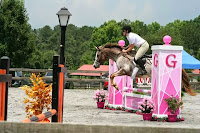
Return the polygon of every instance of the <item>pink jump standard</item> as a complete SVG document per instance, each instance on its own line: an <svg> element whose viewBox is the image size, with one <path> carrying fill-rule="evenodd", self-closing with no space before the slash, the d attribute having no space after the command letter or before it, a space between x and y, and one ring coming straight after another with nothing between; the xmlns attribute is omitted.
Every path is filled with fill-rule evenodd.
<svg viewBox="0 0 200 133"><path fill-rule="evenodd" d="M122 107L124 106L123 89L124 87L128 87L132 88L132 83L133 85L132 81L133 82L130 76L117 76L119 77L115 77L115 79L114 79L116 83L119 87L119 90L116 90L111 84L110 77L109 80L109 100L108 102L110 107L114 107L114 108L118 107ZM118 69L116 63L112 60L110 58L109 63L109 78L111 74L117 71L118 71ZM125 41L123 40L121 40L117 43L122 47L125 45Z"/></svg>
<svg viewBox="0 0 200 133"><path fill-rule="evenodd" d="M175 97L180 99L181 97L181 82L182 76L181 78L182 72L182 53L183 47L181 46L171 46L167 41L166 45L162 45L152 46L152 59L153 61L152 66L152 80L151 97L156 107L154 112L153 115L159 117L166 117L168 113L169 113L167 103L163 100L173 95ZM180 110L179 108L178 115L179 117L180 115ZM165 36L164 38L164 43L165 41Z"/></svg>

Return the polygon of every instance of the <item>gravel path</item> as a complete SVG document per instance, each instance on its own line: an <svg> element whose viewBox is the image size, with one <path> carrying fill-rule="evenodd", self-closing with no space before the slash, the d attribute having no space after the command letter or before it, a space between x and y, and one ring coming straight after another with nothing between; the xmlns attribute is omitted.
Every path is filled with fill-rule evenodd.
<svg viewBox="0 0 200 133"><path fill-rule="evenodd" d="M66 89L65 91L64 98L64 104L63 121L64 123L75 124L89 124L94 125L98 124L103 125L129 125L127 126L136 125L146 125L151 126L155 125L162 126L169 126L174 127L172 126L189 127L200 127L200 95L196 96L191 96L187 94L183 97L184 107L182 110L182 117L184 117L186 121L172 123L166 122L155 122L143 121L141 115L139 115L132 113L128 113L124 111L120 111L116 110L115 111L106 109L98 109L96 103L92 98L94 94L95 90L78 90L80 89L70 90ZM9 88L8 115L8 121L20 122L21 120L25 119L25 114L24 103L22 102L23 98L25 95L24 91L18 88Z"/></svg>

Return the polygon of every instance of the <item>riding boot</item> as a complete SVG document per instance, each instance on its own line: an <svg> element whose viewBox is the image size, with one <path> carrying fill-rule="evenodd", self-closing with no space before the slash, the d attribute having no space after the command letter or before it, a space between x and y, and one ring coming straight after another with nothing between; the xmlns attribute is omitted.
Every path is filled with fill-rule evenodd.
<svg viewBox="0 0 200 133"><path fill-rule="evenodd" d="M133 79L135 79L137 73L139 69L138 67L135 67L133 70L131 77Z"/></svg>
<svg viewBox="0 0 200 133"><path fill-rule="evenodd" d="M144 66L144 64L142 60L143 59L139 59L136 61L134 57L134 59L135 63L139 65L139 66L142 70L142 72L138 74L143 75L147 74L147 72Z"/></svg>

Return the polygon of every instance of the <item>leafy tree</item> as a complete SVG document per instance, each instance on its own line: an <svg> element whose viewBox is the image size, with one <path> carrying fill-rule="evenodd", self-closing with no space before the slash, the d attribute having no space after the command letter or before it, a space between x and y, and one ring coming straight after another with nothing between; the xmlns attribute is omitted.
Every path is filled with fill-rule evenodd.
<svg viewBox="0 0 200 133"><path fill-rule="evenodd" d="M185 48L191 51L193 53L189 53L195 56L196 57L198 52L200 39L200 16L199 16L193 20L187 21L186 20L186 24L181 28L181 35L182 39L185 43L184 48Z"/></svg>
<svg viewBox="0 0 200 133"><path fill-rule="evenodd" d="M0 50L1 48L0 54L1 56L5 55L9 57L11 60L11 67L26 67L25 65L34 49L34 40L33 35L31 31L31 27L28 23L28 18L26 10L24 7L24 4L22 0L3 0L2 3L0 11Z"/></svg>
<svg viewBox="0 0 200 133"><path fill-rule="evenodd" d="M162 45L163 43L164 45L163 38L165 35L170 35L172 38L172 40L170 44L175 45L184 45L184 42L182 40L180 32L181 32L180 29L183 24L184 23L178 20L176 20L172 23L170 23L165 26L160 27L156 22L151 24L154 25L155 28L152 27L154 26L148 25L148 28L151 28L147 30L149 31L148 33L145 37L145 38L149 43L151 45L158 44Z"/></svg>
<svg viewBox="0 0 200 133"><path fill-rule="evenodd" d="M103 45L107 43L117 43L119 40L124 39L122 35L122 33L120 25L114 20L109 20L111 21L106 22L98 28L95 29L92 35L91 42L92 40L92 45L94 46L98 46Z"/></svg>
<svg viewBox="0 0 200 133"><path fill-rule="evenodd" d="M126 25L131 25L131 21L126 19L122 20L122 21L117 24L119 24L121 28Z"/></svg>
<svg viewBox="0 0 200 133"><path fill-rule="evenodd" d="M53 32L50 26L47 25L43 27L44 28L39 29L39 35L38 35L40 38L42 42L48 43L49 41L49 39L53 33Z"/></svg>
<svg viewBox="0 0 200 133"><path fill-rule="evenodd" d="M131 23L131 27L133 32L140 35L141 36L145 36L147 33L147 26L148 25L144 24L145 23L138 20L137 20Z"/></svg>
<svg viewBox="0 0 200 133"><path fill-rule="evenodd" d="M79 65L88 64L93 64L94 60L94 55L96 51L92 49L94 48L91 47L91 42L89 41L84 42L80 47L81 47L81 48L84 52L81 57L80 62L81 60L81 64Z"/></svg>
<svg viewBox="0 0 200 133"><path fill-rule="evenodd" d="M200 61L200 49L199 47L197 55L197 59L199 59Z"/></svg>
<svg viewBox="0 0 200 133"><path fill-rule="evenodd" d="M153 34L157 32L161 27L159 23L155 22L151 23L153 24L150 24L147 26L148 30L148 34Z"/></svg>

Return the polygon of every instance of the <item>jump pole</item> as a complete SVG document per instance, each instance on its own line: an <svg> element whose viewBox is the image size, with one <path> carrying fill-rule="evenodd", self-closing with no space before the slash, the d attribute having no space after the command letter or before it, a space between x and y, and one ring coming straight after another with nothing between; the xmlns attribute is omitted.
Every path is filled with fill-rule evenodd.
<svg viewBox="0 0 200 133"><path fill-rule="evenodd" d="M10 60L10 58L6 56L4 56L1 58L0 71L0 121L6 121L7 119L7 114L8 98L8 82L11 82L12 80L12 76L13 75L9 74Z"/></svg>
<svg viewBox="0 0 200 133"><path fill-rule="evenodd" d="M53 58L53 81L52 98L52 109L55 109L57 111L56 115L53 115L51 121L53 122L57 122L62 123L63 121L63 112L64 90L64 72L65 74L67 70L62 63L61 65L60 62L60 57L59 55L55 55Z"/></svg>
<svg viewBox="0 0 200 133"><path fill-rule="evenodd" d="M51 117L57 113L58 112L54 109L49 111L48 111L44 113L40 114L36 116L34 116L30 118L28 118L24 120L22 120L23 123L32 122L38 122L45 119L46 118L47 118Z"/></svg>

